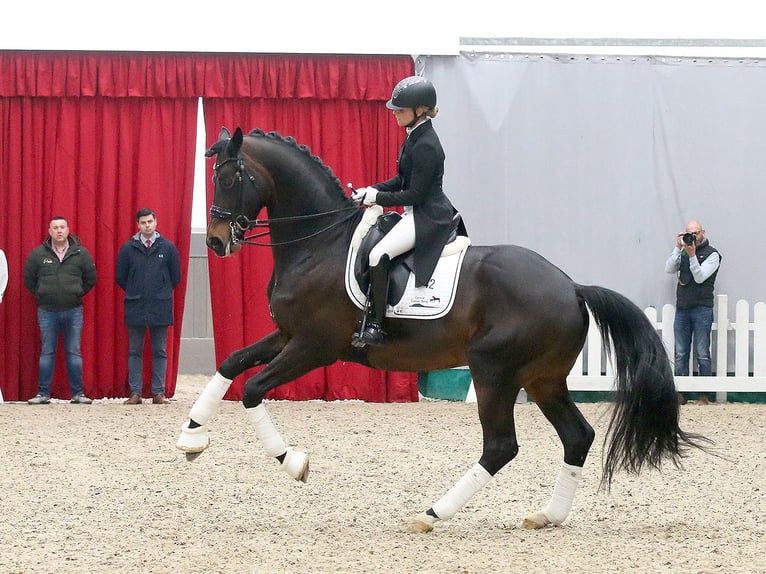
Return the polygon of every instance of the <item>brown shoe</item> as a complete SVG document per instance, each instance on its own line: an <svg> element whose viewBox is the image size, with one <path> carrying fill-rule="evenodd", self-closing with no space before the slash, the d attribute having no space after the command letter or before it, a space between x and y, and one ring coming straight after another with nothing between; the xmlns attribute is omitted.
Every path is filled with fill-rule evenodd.
<svg viewBox="0 0 766 574"><path fill-rule="evenodd" d="M169 404L169 401L165 398L164 394L158 394L153 396L152 403L155 404Z"/></svg>
<svg viewBox="0 0 766 574"><path fill-rule="evenodd" d="M126 401L125 399L124 404L129 405L137 405L142 403L142 399L140 395L133 393Z"/></svg>

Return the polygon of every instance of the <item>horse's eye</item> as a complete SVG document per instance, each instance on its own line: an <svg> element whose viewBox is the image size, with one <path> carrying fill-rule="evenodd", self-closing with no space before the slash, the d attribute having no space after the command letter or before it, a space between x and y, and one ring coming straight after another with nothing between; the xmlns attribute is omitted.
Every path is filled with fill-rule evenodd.
<svg viewBox="0 0 766 574"><path fill-rule="evenodd" d="M233 187L236 181L236 171L230 175L223 175L219 173L214 176L214 180L221 188L225 189L229 189Z"/></svg>

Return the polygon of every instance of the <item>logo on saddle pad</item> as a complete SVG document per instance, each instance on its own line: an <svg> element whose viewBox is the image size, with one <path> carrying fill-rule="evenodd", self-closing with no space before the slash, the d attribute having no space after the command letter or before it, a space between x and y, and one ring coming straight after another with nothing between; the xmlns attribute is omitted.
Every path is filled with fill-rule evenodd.
<svg viewBox="0 0 766 574"><path fill-rule="evenodd" d="M469 237L459 236L445 246L436 268L427 286L415 287L415 278L411 268L411 253L393 259L389 275L390 279L389 294L386 316L391 317L419 319L435 319L445 316L453 305L463 259L470 242ZM377 224L378 219L383 213L383 208L376 205L368 208L354 234L349 249L346 266L345 279L347 293L354 304L360 309L364 309L366 299L367 279L363 271L368 268L367 258L371 247L386 233L377 229L386 225ZM390 226L398 221L396 213L388 213L384 218L395 219Z"/></svg>

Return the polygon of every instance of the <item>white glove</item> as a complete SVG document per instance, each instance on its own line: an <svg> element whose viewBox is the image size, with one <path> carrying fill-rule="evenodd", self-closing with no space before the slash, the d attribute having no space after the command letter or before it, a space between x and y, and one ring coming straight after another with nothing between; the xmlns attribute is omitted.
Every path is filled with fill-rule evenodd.
<svg viewBox="0 0 766 574"><path fill-rule="evenodd" d="M376 197L378 192L377 188L369 187L365 195L363 203L364 205L369 206L376 204Z"/></svg>
<svg viewBox="0 0 766 574"><path fill-rule="evenodd" d="M378 192L377 188L371 187L365 187L360 189L359 189L353 194L352 198L354 201L361 202L367 206L373 205L375 203L375 199Z"/></svg>

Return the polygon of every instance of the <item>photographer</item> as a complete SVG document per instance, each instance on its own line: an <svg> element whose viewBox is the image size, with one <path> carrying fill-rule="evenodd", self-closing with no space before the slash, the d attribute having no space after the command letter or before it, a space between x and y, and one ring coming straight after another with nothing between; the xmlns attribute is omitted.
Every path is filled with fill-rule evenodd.
<svg viewBox="0 0 766 574"><path fill-rule="evenodd" d="M666 262L665 269L666 273L677 273L678 279L676 293L676 312L674 324L675 346L675 376L689 376L689 358L693 339L698 365L698 376L712 376L710 347L714 300L714 285L721 260L719 252L708 243L704 230L698 221L692 220L687 225L685 231L677 234L675 248ZM706 394L700 392L700 399L704 401L709 400ZM684 397L679 397L682 403L686 402Z"/></svg>

